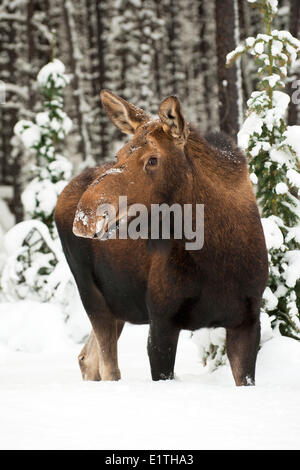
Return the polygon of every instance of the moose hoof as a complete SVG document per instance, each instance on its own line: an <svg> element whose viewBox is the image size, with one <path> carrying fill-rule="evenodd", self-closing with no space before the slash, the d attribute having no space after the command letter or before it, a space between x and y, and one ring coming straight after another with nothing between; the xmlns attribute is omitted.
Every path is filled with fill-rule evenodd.
<svg viewBox="0 0 300 470"><path fill-rule="evenodd" d="M174 374L172 371L171 373L164 374L166 373L161 373L157 375L153 375L152 378L153 381L166 380L173 380L174 378Z"/></svg>
<svg viewBox="0 0 300 470"><path fill-rule="evenodd" d="M112 371L103 371L101 374L101 379L105 381L117 381L121 379L121 374L119 369Z"/></svg>

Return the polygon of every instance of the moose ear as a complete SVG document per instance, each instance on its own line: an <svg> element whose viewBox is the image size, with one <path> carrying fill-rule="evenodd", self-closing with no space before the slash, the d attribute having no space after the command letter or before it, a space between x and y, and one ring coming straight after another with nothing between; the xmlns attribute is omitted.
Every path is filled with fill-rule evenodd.
<svg viewBox="0 0 300 470"><path fill-rule="evenodd" d="M130 134L134 134L135 130L142 124L146 122L150 119L148 115L141 109L127 102L127 101L120 97L107 90L102 90L100 95L103 106L107 114L116 127L120 129L123 133Z"/></svg>
<svg viewBox="0 0 300 470"><path fill-rule="evenodd" d="M185 143L187 139L189 133L188 128L183 116L180 103L177 97L173 96L170 96L163 101L160 106L158 114L161 121L163 125L163 130L171 135L175 139L177 139L179 143Z"/></svg>

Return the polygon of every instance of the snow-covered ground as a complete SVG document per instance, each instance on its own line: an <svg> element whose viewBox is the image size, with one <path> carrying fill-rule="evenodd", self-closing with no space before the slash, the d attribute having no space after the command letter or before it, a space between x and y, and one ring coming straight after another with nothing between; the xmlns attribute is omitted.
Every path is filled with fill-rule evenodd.
<svg viewBox="0 0 300 470"><path fill-rule="evenodd" d="M13 305L0 303L0 449L202 449L300 449L300 345L296 341L278 336L266 342L259 353L257 365L257 387L235 387L229 366L225 366L213 373L209 373L198 363L197 350L187 331L181 334L176 363L176 381L152 382L146 350L147 327L127 325L119 342L119 353L122 380L118 382L82 382L77 362L77 355L82 347L69 339L61 318L51 306L23 303ZM21 314L27 308L27 316Z"/></svg>

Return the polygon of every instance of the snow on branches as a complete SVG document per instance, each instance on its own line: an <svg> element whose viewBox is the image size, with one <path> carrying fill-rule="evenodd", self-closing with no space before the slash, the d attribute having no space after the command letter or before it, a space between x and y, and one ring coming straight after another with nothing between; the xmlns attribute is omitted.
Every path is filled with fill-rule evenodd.
<svg viewBox="0 0 300 470"><path fill-rule="evenodd" d="M254 56L259 78L258 86L260 91L253 92L248 102L248 115L238 135L239 146L245 150L249 157L250 174L251 180L255 185L258 201L261 209L270 265L269 285L264 294L264 309L271 317L274 326L279 326L281 333L300 339L300 290L300 205L298 197L300 193L300 174L298 170L300 161L300 126L287 126L286 115L291 98L280 89L284 88L284 81L287 76L288 67L293 66L300 51L300 41L286 31L271 30L271 23L277 11L277 0L262 0L256 1L248 0L260 9L264 18L267 34L258 34L256 38L250 37L227 56L228 67L246 52Z"/></svg>
<svg viewBox="0 0 300 470"><path fill-rule="evenodd" d="M36 158L36 163L32 169L33 179L22 194L22 200L26 214L33 219L38 219L45 223L53 236L55 230L53 216L57 198L71 176L72 166L70 162L56 150L72 128L72 122L63 109L63 89L69 82L69 76L65 74L64 64L59 59L55 59L40 70L37 78L44 98L44 110L36 115L35 122L22 120L17 123L14 130L16 135L20 138L25 148L33 152Z"/></svg>
<svg viewBox="0 0 300 470"><path fill-rule="evenodd" d="M8 258L3 270L1 281L1 286L7 300L23 299L30 300L38 300L45 302L55 298L61 298L65 287L65 281L68 282L68 267L63 256L58 238L53 240L45 224L37 220L29 220L20 223L9 230L5 237L5 246Z"/></svg>
<svg viewBox="0 0 300 470"><path fill-rule="evenodd" d="M44 100L44 110L36 115L35 122L27 120L21 120L15 125L14 132L21 141L25 149L32 153L35 158L35 163L32 168L32 174L33 178L22 193L22 200L27 218L32 219L21 223L12 228L5 237L5 242L9 248L8 252L9 256L3 271L1 282L2 291L7 299L13 297L19 299L29 298L43 301L47 301L57 297L63 286L71 280L69 271L66 266L58 239L54 222L54 212L58 196L64 188L71 176L72 170L72 164L60 153L63 140L72 128L72 122L63 109L63 94L65 86L69 83L69 76L65 74L64 64L59 59L55 59L40 70L37 78Z"/></svg>

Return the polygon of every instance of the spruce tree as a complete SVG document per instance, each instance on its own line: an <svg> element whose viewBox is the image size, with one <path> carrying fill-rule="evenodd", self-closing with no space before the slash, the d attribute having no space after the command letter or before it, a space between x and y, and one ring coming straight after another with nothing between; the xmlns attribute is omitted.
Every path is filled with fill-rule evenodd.
<svg viewBox="0 0 300 470"><path fill-rule="evenodd" d="M29 151L34 159L32 167L32 179L23 192L22 199L27 220L18 224L8 232L6 238L9 256L2 274L1 285L4 295L9 299L33 299L47 301L56 296L70 279L65 270L65 263L59 243L54 222L54 212L58 196L61 192L71 176L72 166L68 160L59 153L63 140L71 129L72 122L63 109L63 91L69 80L62 62L55 58L40 70L37 78L44 100L44 110L36 115L35 121L20 120L15 127L15 134L20 138L25 150Z"/></svg>
<svg viewBox="0 0 300 470"><path fill-rule="evenodd" d="M248 115L238 136L238 143L248 154L251 180L254 184L262 216L269 256L270 271L268 287L265 292L263 309L270 315L273 327L277 326L282 334L300 339L300 226L299 222L300 212L299 196L300 192L300 175L298 171L300 155L300 126L288 126L286 118L290 98L282 90L287 75L288 67L293 65L300 50L300 42L287 31L272 30L272 23L278 9L278 0L247 0L261 11L265 26L265 33L253 37L249 37L226 58L229 66L244 54L249 53L254 56L259 78L259 91L254 91L248 102Z"/></svg>
<svg viewBox="0 0 300 470"><path fill-rule="evenodd" d="M65 73L64 64L56 58L40 70L37 78L44 100L44 110L36 115L35 122L22 120L15 125L15 133L21 140L25 148L29 149L35 157L35 163L32 168L32 174L33 178L22 194L22 200L26 215L33 219L39 220L45 224L54 238L55 232L53 215L58 196L71 176L72 167L69 161L63 156L59 152L62 141L72 128L72 122L63 109L63 89L69 81L69 77Z"/></svg>

